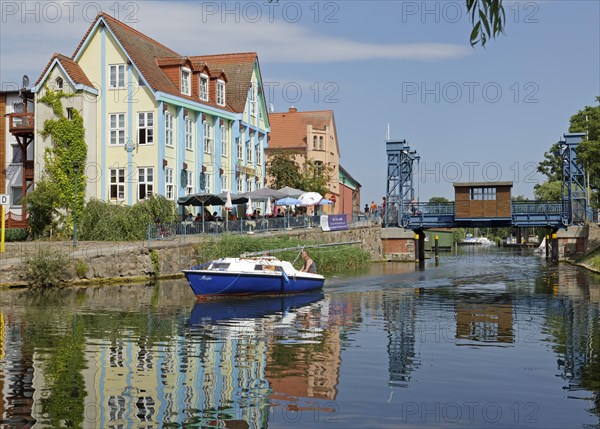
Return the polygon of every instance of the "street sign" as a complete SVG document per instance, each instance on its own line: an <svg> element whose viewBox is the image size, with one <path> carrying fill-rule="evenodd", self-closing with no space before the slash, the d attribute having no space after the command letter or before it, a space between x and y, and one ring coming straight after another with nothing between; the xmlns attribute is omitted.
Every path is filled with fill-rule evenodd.
<svg viewBox="0 0 600 429"><path fill-rule="evenodd" d="M5 205L8 206L9 204L9 195L7 194L0 194L0 205L5 206Z"/></svg>

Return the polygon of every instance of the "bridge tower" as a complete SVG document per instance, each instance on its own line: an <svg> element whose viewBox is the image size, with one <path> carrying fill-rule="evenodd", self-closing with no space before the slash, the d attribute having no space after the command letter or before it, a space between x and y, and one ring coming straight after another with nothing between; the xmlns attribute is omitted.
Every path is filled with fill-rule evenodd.
<svg viewBox="0 0 600 429"><path fill-rule="evenodd" d="M583 139L586 133L573 133L569 134L564 134L564 139L558 142L562 159L562 198L563 206L562 221L567 226L576 223L583 223L587 218L587 214L588 202L586 188L586 179L585 172L582 165L577 156L577 148Z"/></svg>
<svg viewBox="0 0 600 429"><path fill-rule="evenodd" d="M387 183L385 214L383 220L383 226L404 226L408 225L409 217L408 212L410 204L414 199L413 172L414 161L418 162L420 158L413 149L412 151L406 141L407 140L397 141L386 140L386 148L388 160Z"/></svg>

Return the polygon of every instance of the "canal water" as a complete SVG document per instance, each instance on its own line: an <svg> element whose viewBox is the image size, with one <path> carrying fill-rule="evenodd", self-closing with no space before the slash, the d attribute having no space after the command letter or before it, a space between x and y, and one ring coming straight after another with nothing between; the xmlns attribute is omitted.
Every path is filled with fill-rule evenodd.
<svg viewBox="0 0 600 429"><path fill-rule="evenodd" d="M396 427L559 428L600 427L600 277L568 264L554 265L532 255L468 249L463 254L442 256L438 265L430 259L423 270L412 264L373 264L367 273L329 277L323 292L287 297L228 300L196 303L185 281L162 282L154 286L127 285L60 291L42 295L23 291L2 291L0 307L0 428L56 427L127 428L192 427L261 428L375 428Z"/></svg>

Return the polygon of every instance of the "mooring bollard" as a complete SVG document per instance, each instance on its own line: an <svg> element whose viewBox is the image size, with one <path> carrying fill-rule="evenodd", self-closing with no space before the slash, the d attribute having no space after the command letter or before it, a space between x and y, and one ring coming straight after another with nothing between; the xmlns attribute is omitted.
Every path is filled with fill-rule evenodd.
<svg viewBox="0 0 600 429"><path fill-rule="evenodd" d="M435 237L435 246L434 250L435 258L438 259L439 257L439 237L437 234Z"/></svg>

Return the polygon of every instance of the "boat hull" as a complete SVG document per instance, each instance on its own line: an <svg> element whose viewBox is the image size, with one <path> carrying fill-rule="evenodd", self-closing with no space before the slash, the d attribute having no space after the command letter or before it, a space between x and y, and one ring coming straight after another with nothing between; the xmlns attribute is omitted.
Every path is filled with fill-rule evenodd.
<svg viewBox="0 0 600 429"><path fill-rule="evenodd" d="M313 290L322 289L324 282L324 277L315 275L305 275L287 276L280 273L264 274L224 272L201 270L184 270L186 278L195 295L199 298L212 296L231 295L268 294L287 294L300 293Z"/></svg>

